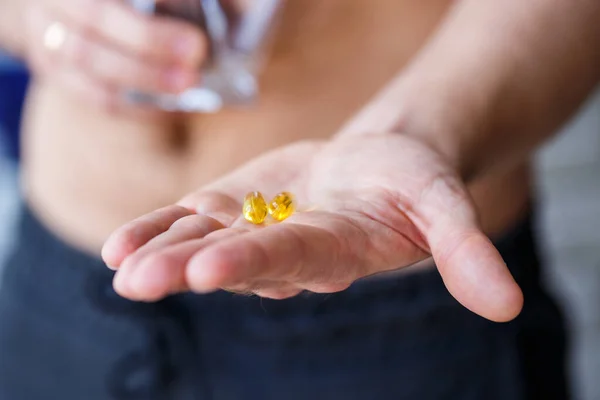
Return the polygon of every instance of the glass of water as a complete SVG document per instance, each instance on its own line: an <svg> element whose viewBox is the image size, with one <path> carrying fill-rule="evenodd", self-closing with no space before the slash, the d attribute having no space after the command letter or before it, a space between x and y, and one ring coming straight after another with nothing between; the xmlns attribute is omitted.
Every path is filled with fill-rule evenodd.
<svg viewBox="0 0 600 400"><path fill-rule="evenodd" d="M256 99L259 93L257 78L266 55L266 45L277 19L283 0L127 0L138 12L182 19L200 27L209 38L209 57L202 67L202 79L199 85L180 94L151 93L129 90L125 92L126 100L131 102L159 108L167 111L182 112L215 112L224 107L247 105Z"/></svg>

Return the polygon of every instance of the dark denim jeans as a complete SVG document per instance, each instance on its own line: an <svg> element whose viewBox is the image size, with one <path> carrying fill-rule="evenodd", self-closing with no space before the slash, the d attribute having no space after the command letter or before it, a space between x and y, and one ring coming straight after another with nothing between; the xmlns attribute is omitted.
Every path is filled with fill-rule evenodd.
<svg viewBox="0 0 600 400"><path fill-rule="evenodd" d="M205 296L188 295L176 296L154 304L133 303L118 297L111 288L112 273L99 261L64 244L51 233L25 208L21 218L17 247L6 268L0 295L0 400L87 400L124 399L297 400L317 399L336 400L439 400L483 400L568 399L565 372L565 330L560 311L539 283L538 260L529 219L496 243L525 292L526 302L522 316L508 324L493 324L466 311L449 295L436 271L423 271L392 279L360 282L345 292L332 295L305 294L291 300L273 301L221 292Z"/></svg>

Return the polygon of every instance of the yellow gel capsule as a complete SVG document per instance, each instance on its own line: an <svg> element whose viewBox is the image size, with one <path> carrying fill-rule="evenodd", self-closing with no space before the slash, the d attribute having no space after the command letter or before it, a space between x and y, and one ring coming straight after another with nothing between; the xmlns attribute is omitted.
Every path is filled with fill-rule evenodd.
<svg viewBox="0 0 600 400"><path fill-rule="evenodd" d="M247 221L252 223L258 225L263 223L267 216L268 210L267 205L262 194L259 192L252 192L247 194L244 200L243 209L243 213L244 217Z"/></svg>
<svg viewBox="0 0 600 400"><path fill-rule="evenodd" d="M268 205L268 209L269 213L274 219L278 221L282 221L286 219L292 215L295 211L294 197L290 193L286 192L282 192L275 196Z"/></svg>

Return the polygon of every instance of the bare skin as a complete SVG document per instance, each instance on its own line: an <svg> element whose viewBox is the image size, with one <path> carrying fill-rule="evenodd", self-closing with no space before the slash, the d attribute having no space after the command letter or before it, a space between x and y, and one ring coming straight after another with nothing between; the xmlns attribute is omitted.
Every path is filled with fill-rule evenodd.
<svg viewBox="0 0 600 400"><path fill-rule="evenodd" d="M329 140L299 142L264 154L214 182L198 188L176 204L151 212L122 226L112 234L101 251L106 264L118 270L113 284L118 293L131 299L151 301L182 290L204 293L224 288L255 293L263 297L290 298L304 290L327 293L341 291L358 279L406 267L432 256L449 292L468 309L492 321L507 321L517 316L523 304L523 295L482 226L467 185L501 173L509 173L527 161L533 150L567 120L600 81L600 50L598 46L600 4L592 0L582 0L572 5L556 0L490 2L463 0L451 9L440 28L416 58ZM272 193L286 186L298 195L299 202L317 205L313 211L297 213L282 223L257 227L240 220L241 196L259 186Z"/></svg>
<svg viewBox="0 0 600 400"><path fill-rule="evenodd" d="M269 149L299 140L330 137L404 65L425 41L447 9L449 2L441 0L421 2L382 0L371 2L366 14L363 1L340 1L289 4L261 84L263 93L260 104L248 110L227 111L214 115L173 116L157 114L149 119L132 118L83 104L77 98L44 80L34 83L29 97L25 128L24 183L28 199L44 221L69 243L97 255L103 242L114 229L139 215L175 202L188 193ZM518 165L509 172L492 175L470 185L485 231L492 236L499 236L525 213L530 193L527 165Z"/></svg>

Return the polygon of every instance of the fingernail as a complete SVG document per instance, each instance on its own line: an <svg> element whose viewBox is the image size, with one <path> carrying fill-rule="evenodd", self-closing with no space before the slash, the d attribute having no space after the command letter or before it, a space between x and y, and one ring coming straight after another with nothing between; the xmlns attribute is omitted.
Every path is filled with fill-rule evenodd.
<svg viewBox="0 0 600 400"><path fill-rule="evenodd" d="M113 271L117 271L118 267L113 266L108 264L105 264L107 268Z"/></svg>

